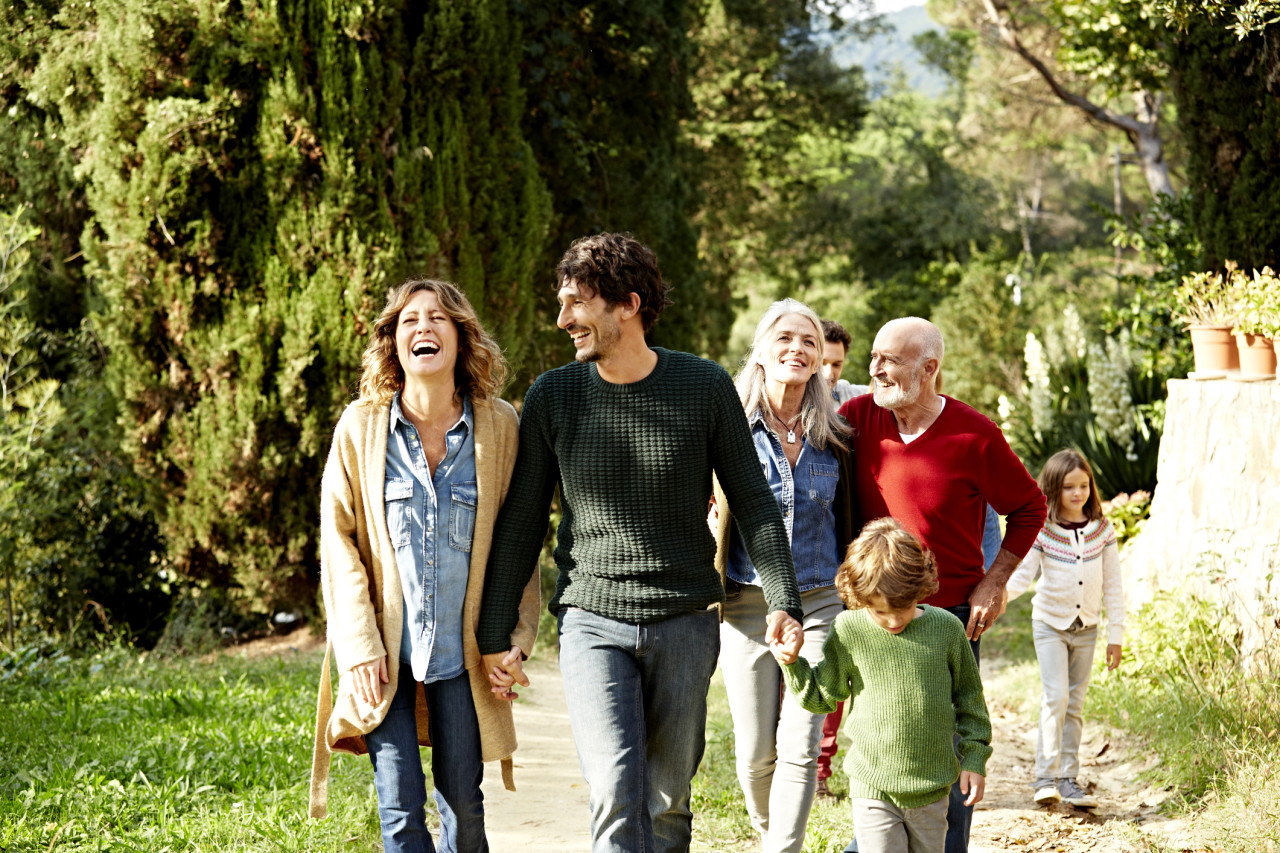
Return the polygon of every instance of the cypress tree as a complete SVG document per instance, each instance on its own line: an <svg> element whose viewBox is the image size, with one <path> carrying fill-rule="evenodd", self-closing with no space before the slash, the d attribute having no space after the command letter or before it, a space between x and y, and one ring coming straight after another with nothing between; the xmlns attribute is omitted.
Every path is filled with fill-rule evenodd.
<svg viewBox="0 0 1280 853"><path fill-rule="evenodd" d="M1220 267L1227 259L1237 261L1245 270L1280 263L1280 183L1275 166L1280 160L1280 41L1277 26L1238 39L1220 20L1194 17L1172 42L1168 53L1177 105L1179 131L1187 148L1187 189L1192 201L1189 208L1193 229L1203 245L1206 269Z"/></svg>
<svg viewBox="0 0 1280 853"><path fill-rule="evenodd" d="M520 361L531 326L530 280L545 233L549 202L519 125L523 102L517 70L517 32L505 0L419 6L403 2L336 6L322 2L152 4L143 0L102 0L65 9L32 76L76 150L91 217L81 241L99 310L94 320L110 353L106 377L120 402L126 447L154 490L172 563L189 576L239 586L256 610L308 604L313 594L318 484L333 423L356 386L361 349L389 287L410 274L449 277L463 285L488 326Z"/></svg>
<svg viewBox="0 0 1280 853"><path fill-rule="evenodd" d="M699 201L681 124L691 116L690 61L694 48L689 35L697 4L688 0L513 0L524 30L521 74L529 98L523 124L554 202L554 216L541 260L536 294L540 302L538 360L528 364L523 380L573 358L565 336L554 328L554 266L568 245L578 237L602 231L629 231L656 252L665 278L672 283L675 304L665 312L649 337L653 344L706 354L721 348L732 320L727 291L712 290L698 258L697 234L690 221Z"/></svg>

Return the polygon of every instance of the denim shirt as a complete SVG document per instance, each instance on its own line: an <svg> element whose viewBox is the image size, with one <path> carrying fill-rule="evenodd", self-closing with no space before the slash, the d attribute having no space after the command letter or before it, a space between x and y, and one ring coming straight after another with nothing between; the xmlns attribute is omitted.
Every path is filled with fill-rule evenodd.
<svg viewBox="0 0 1280 853"><path fill-rule="evenodd" d="M750 419L752 438L765 475L781 511L790 543L800 592L833 585L839 562L833 505L839 476L838 460L830 448L820 452L805 440L793 472L787 461L780 441L765 425L762 414L757 411ZM746 551L741 535L735 522L732 528L727 564L728 578L744 584L760 586L760 578Z"/></svg>
<svg viewBox="0 0 1280 853"><path fill-rule="evenodd" d="M455 677L463 672L462 621L477 503L473 413L469 400L464 398L462 418L446 433L446 453L432 477L416 428L402 413L399 392L392 400L386 458L385 491L386 518L394 549L405 602L400 659L411 666L415 680L431 682Z"/></svg>

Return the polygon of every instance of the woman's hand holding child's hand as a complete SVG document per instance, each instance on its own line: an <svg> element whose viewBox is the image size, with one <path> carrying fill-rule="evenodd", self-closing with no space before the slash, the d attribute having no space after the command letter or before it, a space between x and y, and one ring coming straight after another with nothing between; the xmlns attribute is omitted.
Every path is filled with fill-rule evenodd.
<svg viewBox="0 0 1280 853"><path fill-rule="evenodd" d="M982 800L985 792L985 777L975 772L962 770L959 779L961 792L968 795L964 801L965 806L971 806Z"/></svg>
<svg viewBox="0 0 1280 853"><path fill-rule="evenodd" d="M1119 644L1108 644L1106 648L1106 661L1108 670L1115 670L1118 666L1122 657L1122 646Z"/></svg>

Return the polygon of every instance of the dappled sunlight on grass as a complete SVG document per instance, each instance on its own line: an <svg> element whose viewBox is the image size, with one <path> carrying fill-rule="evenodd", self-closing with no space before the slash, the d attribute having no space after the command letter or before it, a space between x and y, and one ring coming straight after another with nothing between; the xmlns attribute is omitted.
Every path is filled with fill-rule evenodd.
<svg viewBox="0 0 1280 853"><path fill-rule="evenodd" d="M121 649L88 659L65 662L58 673L11 676L0 684L0 703L6 710L0 726L0 849L121 850L378 850L381 843L368 760L341 756L334 761L328 821L306 820L315 695L321 657L312 652L244 661L228 654L209 661L154 659Z"/></svg>

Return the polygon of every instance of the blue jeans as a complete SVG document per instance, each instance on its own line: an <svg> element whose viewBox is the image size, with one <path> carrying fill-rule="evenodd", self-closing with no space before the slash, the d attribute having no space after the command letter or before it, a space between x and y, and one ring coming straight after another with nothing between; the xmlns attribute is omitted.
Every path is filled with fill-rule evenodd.
<svg viewBox="0 0 1280 853"><path fill-rule="evenodd" d="M958 779L951 788L947 816L948 826L944 853L967 853L972 820L973 806L966 806L964 802L966 795L961 791ZM946 608L967 626L971 609L969 604ZM980 663L980 641L969 641L976 661Z"/></svg>
<svg viewBox="0 0 1280 853"><path fill-rule="evenodd" d="M944 853L967 853L972 819L973 807L964 805L966 795L961 791L958 779L951 788L948 799L947 822L947 829ZM967 626L971 610L970 605L965 604L944 609L956 616ZM980 664L980 641L969 641L975 658ZM858 853L859 849L856 838L846 847L846 853Z"/></svg>
<svg viewBox="0 0 1280 853"><path fill-rule="evenodd" d="M593 853L642 853L689 850L692 829L691 782L704 753L707 692L719 652L719 620L715 610L700 611L649 624L630 624L573 607L559 611L560 665L581 771L589 785Z"/></svg>
<svg viewBox="0 0 1280 853"><path fill-rule="evenodd" d="M424 685L430 714L431 762L435 799L441 819L439 849L443 853L487 853L488 846L484 828L483 797L480 787L483 774L479 728L467 673ZM365 737L373 767L385 853L432 853L436 850L425 822L426 791L415 713L416 685L407 664L402 664L396 693L383 723Z"/></svg>

